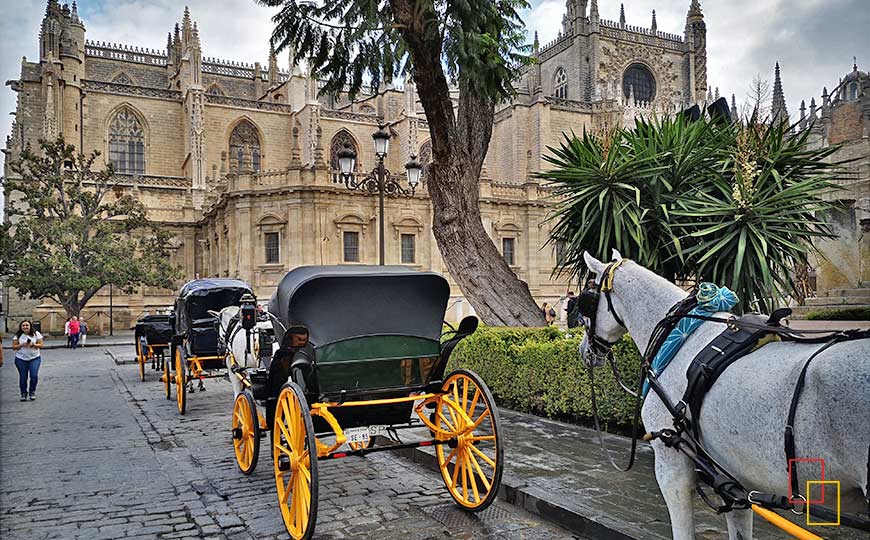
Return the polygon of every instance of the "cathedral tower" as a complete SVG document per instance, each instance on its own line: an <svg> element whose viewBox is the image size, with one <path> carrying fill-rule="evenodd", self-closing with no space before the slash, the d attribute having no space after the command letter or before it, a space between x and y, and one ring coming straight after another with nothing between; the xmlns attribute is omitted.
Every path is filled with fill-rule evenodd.
<svg viewBox="0 0 870 540"><path fill-rule="evenodd" d="M692 0L687 14L685 30L686 58L686 80L687 84L686 93L689 103L704 101L708 90L706 60L706 26L700 5L699 0Z"/></svg>

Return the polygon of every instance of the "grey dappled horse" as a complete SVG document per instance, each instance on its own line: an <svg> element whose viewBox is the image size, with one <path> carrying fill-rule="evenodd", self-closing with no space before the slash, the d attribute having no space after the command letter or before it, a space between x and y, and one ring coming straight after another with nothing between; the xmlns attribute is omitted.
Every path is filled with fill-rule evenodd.
<svg viewBox="0 0 870 540"><path fill-rule="evenodd" d="M724 372L706 395L699 419L702 443L711 455L748 489L787 496L789 490L783 435L793 391L802 366L821 345L773 342L739 359ZM857 514L867 512L861 496L867 484L868 446L870 442L870 339L842 342L822 352L810 363L795 419L796 458L824 458L824 480L840 480L843 511ZM618 323L603 300L598 305L596 335L612 343L627 332L643 352L655 327L673 305L686 297L687 292L630 260L615 270L611 297L615 313L625 322L625 328ZM689 540L696 537L692 501L696 479L691 460L657 440L653 441L656 477L668 508L674 540ZM725 328L720 323L705 322L691 335L658 379L674 403L683 395L687 385L686 370L696 354ZM650 392L643 403L642 416L646 432L674 427L671 416L656 393ZM752 540L752 510L735 510L726 514L730 540ZM585 335L579 350L585 362L595 368L604 360L591 353ZM588 268L600 278L607 265L587 254L583 254ZM801 482L818 479L818 467L800 468ZM622 257L614 250L615 261Z"/></svg>

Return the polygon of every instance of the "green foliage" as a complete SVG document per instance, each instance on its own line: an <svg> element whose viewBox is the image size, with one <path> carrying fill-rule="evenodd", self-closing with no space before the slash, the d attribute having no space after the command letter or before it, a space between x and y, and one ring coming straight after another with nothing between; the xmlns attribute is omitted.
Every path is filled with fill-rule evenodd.
<svg viewBox="0 0 870 540"><path fill-rule="evenodd" d="M99 152L86 156L76 153L75 148L59 139L51 142L40 141L41 152L37 154L25 149L17 161L10 163L14 176L6 179L7 214L10 226L0 229L0 256L4 268L12 274L7 283L33 298L50 298L62 305L69 315L76 315L99 289L110 283L130 294L141 285L171 287L180 272L170 265L166 246L170 233L156 229L147 219L145 208L141 203L117 190L112 168L98 172L92 168Z"/></svg>
<svg viewBox="0 0 870 540"><path fill-rule="evenodd" d="M488 0L473 2L436 2L432 0L326 0L317 3L300 0L256 0L261 5L281 8L273 18L275 26L271 39L278 51L290 47L294 48L297 58L308 58L315 73L324 81L323 94L334 94L347 91L353 98L366 83L376 87L381 83L416 67L417 62L410 57L408 39L435 47L434 58L445 67L448 75L455 80L461 79L477 94L495 97L511 95L513 91L511 84L518 74L518 68L529 61L525 51L523 26L517 11L528 7L526 0ZM431 59L419 59L427 69L432 69Z"/></svg>
<svg viewBox="0 0 870 540"><path fill-rule="evenodd" d="M567 136L559 148L550 148L549 163L555 168L538 176L554 183L560 202L552 217L555 222L550 241L565 240L565 253L560 270L576 273L584 271L583 250L606 260L612 247L668 279L695 278L730 287L742 299L737 309L771 311L779 301L788 296L803 298L795 277L795 269L806 264L815 239L833 237L822 217L833 205L826 196L837 189L834 182L841 169L826 162L837 148L807 149L808 130L792 136L784 124L761 124L753 118L744 125L704 119L693 123L679 116L660 120L638 120L633 129L617 129L602 135Z"/></svg>
<svg viewBox="0 0 870 540"><path fill-rule="evenodd" d="M857 308L833 309L820 310L807 313L806 320L820 320L843 321L870 321L870 308L864 307L855 307Z"/></svg>
<svg viewBox="0 0 870 540"><path fill-rule="evenodd" d="M452 355L448 369L467 368L477 372L489 386L499 404L516 410L565 419L584 421L591 418L591 401L587 367L577 354L583 333L564 333L554 327L538 328L513 328L483 327L460 343ZM600 414L605 424L628 426L633 419L635 401L620 389L608 367L595 372L596 390ZM631 339L625 338L613 348L622 378L632 386L636 384L640 363L640 356Z"/></svg>

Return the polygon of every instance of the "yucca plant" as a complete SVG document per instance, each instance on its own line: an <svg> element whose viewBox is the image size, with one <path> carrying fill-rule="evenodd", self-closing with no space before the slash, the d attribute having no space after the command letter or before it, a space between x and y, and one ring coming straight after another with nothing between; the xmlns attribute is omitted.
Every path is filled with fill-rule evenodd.
<svg viewBox="0 0 870 540"><path fill-rule="evenodd" d="M665 119L638 120L632 129L618 129L602 134L569 135L546 159L554 168L538 175L555 186L556 208L551 217L554 222L550 241L564 241L563 257L557 270L578 274L583 271L582 252L586 249L601 258L608 258L612 247L669 279L694 278L728 286L741 297L740 311L756 308L767 312L788 296L796 296L795 267L807 263L814 239L833 237L823 218L832 204L825 197L837 188L833 181L841 169L826 162L837 148L807 149L808 131L792 136L787 125L768 125L751 118L745 125L703 119L693 122L679 116Z"/></svg>
<svg viewBox="0 0 870 540"><path fill-rule="evenodd" d="M841 168L826 161L837 148L811 149L807 147L808 130L791 136L787 124L764 124L751 119L744 125L737 125L728 151L720 154L720 174L714 176L691 197L681 201L680 208L673 211L673 229L679 238L699 240L679 253L695 267L700 278L730 287L742 299L740 310L747 311L754 308L768 313L788 297L801 298L795 274L798 267L807 264L815 239L834 237L824 220L828 211L834 205L828 196L838 189L834 181Z"/></svg>

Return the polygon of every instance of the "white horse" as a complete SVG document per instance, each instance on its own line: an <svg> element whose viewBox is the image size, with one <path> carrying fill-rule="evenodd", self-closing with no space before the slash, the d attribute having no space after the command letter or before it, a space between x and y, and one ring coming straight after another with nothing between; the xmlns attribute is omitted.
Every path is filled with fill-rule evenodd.
<svg viewBox="0 0 870 540"><path fill-rule="evenodd" d="M240 310L239 306L227 306L218 315L220 322L220 334L227 347L226 363L230 381L233 387L234 397L238 396L244 389L239 377L233 371L233 367L250 368L259 368L260 353L259 348L259 333L273 330L271 320L257 322L249 334L242 328L239 322L231 326L231 320L237 317ZM246 344L246 338L250 334L250 342Z"/></svg>
<svg viewBox="0 0 870 540"><path fill-rule="evenodd" d="M807 360L821 345L773 342L736 361L722 374L706 395L699 419L703 445L716 460L748 489L781 495L790 495L783 439L786 420L799 372ZM868 483L868 446L870 442L870 339L842 342L823 351L810 363L794 422L797 458L824 458L824 480L840 480L843 511L859 515L867 511L861 496ZM685 291L632 261L625 261L613 273L612 308L626 326L619 325L603 297L597 309L596 335L612 343L628 332L643 352L655 327L673 305L687 296ZM690 540L696 536L692 501L696 479L692 462L676 449L667 448L660 440L654 440L655 474L669 511L674 540ZM695 355L725 328L720 323L705 322L689 337L658 379L674 404L682 397L687 385L686 371ZM642 407L643 426L649 432L673 428L673 419L657 394L649 392ZM752 540L752 510L735 510L725 514L730 540ZM584 337L579 350L585 362L595 368L603 363ZM589 269L600 279L607 265L587 254L583 255ZM800 481L818 480L819 467L800 467ZM622 257L614 250L615 261ZM825 497L827 507L834 503Z"/></svg>

